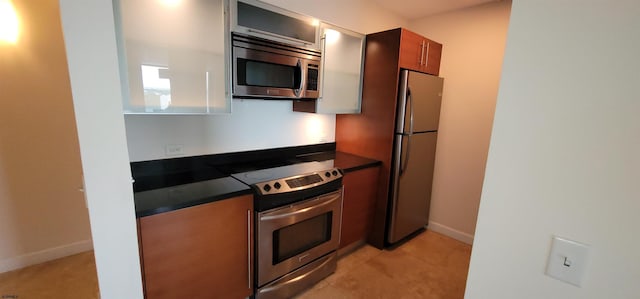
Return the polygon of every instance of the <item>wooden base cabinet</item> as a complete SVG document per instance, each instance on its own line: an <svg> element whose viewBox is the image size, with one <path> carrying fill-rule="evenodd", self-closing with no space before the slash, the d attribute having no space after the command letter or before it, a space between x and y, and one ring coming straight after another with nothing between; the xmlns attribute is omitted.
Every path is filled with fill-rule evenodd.
<svg viewBox="0 0 640 299"><path fill-rule="evenodd" d="M344 188L343 211L343 217L341 233L340 249L357 241L366 239L372 227L373 218L377 195L378 185L379 167L373 167L346 173L343 179Z"/></svg>
<svg viewBox="0 0 640 299"><path fill-rule="evenodd" d="M145 297L150 299L165 298L246 298L252 294L253 257L253 195L246 195L145 217L138 218L145 292Z"/></svg>

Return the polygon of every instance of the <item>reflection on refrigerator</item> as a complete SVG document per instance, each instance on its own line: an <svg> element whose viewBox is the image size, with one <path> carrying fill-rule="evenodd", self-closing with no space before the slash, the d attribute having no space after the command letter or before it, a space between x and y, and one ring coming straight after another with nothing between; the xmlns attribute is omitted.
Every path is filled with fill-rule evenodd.
<svg viewBox="0 0 640 299"><path fill-rule="evenodd" d="M402 69L400 76L400 85L398 99L398 105L394 143L394 155L392 159L392 172L390 197L391 203L389 215L386 241L390 244L397 242L426 226L428 221L436 147L441 102L443 79L439 77Z"/></svg>

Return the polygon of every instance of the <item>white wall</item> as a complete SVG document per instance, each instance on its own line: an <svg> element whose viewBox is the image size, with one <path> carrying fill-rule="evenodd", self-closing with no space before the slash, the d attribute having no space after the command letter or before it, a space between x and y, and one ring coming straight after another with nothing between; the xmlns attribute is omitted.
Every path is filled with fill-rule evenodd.
<svg viewBox="0 0 640 299"><path fill-rule="evenodd" d="M640 276L640 240L637 233L640 204L640 116L640 60L637 55L640 51L640 2L634 0L606 1L514 1L513 5L505 57L471 263L465 298L638 298L640 291L638 280ZM583 288L578 288L543 275L552 235L558 235L591 245L591 256Z"/></svg>
<svg viewBox="0 0 640 299"><path fill-rule="evenodd" d="M292 112L292 101L233 100L233 114L209 116L203 115L193 115L189 116L171 115L162 116L154 115L129 115L125 117L130 158L132 162L180 156L189 156L241 151L331 142L335 141L335 116L318 114L296 113ZM168 156L164 153L166 145L183 145L183 155Z"/></svg>
<svg viewBox="0 0 640 299"><path fill-rule="evenodd" d="M66 57L60 24L58 2L13 1L21 23L19 40L14 44L0 42L0 135L0 273L91 249L91 239L88 213L83 195L79 190L82 186L82 171L68 73L66 67Z"/></svg>
<svg viewBox="0 0 640 299"><path fill-rule="evenodd" d="M474 234L491 131L509 20L511 1L499 1L465 9L423 18L412 22L409 28L414 31L443 44L440 76L444 78L443 104L440 119L438 142L430 214L429 229L440 232L465 242L472 243Z"/></svg>
<svg viewBox="0 0 640 299"><path fill-rule="evenodd" d="M122 111L120 81L117 56L112 4L110 0L93 1L75 0L61 0L60 7L77 128L88 203L101 298L143 298L132 187Z"/></svg>
<svg viewBox="0 0 640 299"><path fill-rule="evenodd" d="M152 116L126 115L127 140L129 145L129 154L131 161L141 161L183 156L210 154L322 143L335 141L335 115L316 115L292 111L292 101L233 100L232 115L192 116ZM360 0L350 1L318 1L270 0L264 1L284 8L328 21L352 30L367 33L399 27L408 24L403 19L392 14L372 3ZM168 157L165 153L165 146L178 144L183 146L183 154Z"/></svg>

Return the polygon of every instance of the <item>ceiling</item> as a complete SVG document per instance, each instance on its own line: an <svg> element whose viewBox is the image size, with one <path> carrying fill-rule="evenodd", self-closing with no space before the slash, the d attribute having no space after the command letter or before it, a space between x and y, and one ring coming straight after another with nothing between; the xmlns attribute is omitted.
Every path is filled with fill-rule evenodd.
<svg viewBox="0 0 640 299"><path fill-rule="evenodd" d="M489 2L499 1L497 0L373 0L385 8L409 20L415 20L427 16L477 5Z"/></svg>

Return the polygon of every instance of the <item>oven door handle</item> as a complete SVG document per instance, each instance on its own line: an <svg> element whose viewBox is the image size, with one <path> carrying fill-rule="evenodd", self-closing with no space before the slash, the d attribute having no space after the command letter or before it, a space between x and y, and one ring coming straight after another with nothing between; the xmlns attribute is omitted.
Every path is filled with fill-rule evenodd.
<svg viewBox="0 0 640 299"><path fill-rule="evenodd" d="M305 208L291 212L284 213L275 215L270 215L263 216L259 219L262 220L272 220L290 217L296 215L303 214L309 212L313 210L319 209L331 204L340 199L340 195L337 195L328 200L325 201L316 205L315 205Z"/></svg>

